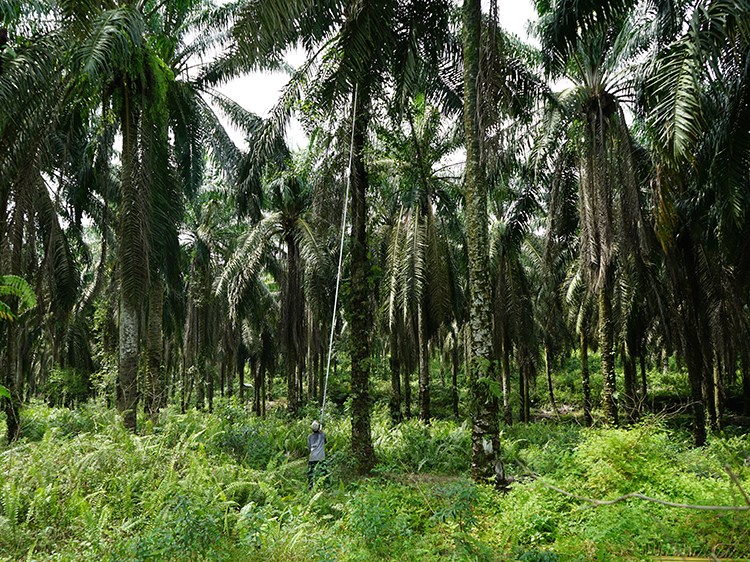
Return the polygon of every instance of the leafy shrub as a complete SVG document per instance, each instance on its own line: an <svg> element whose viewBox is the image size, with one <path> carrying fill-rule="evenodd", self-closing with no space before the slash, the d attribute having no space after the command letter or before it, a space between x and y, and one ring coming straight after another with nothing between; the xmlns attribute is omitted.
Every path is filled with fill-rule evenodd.
<svg viewBox="0 0 750 562"><path fill-rule="evenodd" d="M569 473L573 453L582 439L581 428L575 425L560 425L544 423L519 423L504 428L501 436L502 452L507 474L523 477L530 471L540 474L551 475L564 475Z"/></svg>
<svg viewBox="0 0 750 562"><path fill-rule="evenodd" d="M48 397L51 405L62 406L70 406L85 403L92 393L92 386L90 376L79 369L53 367L46 383L46 387L42 390L44 396Z"/></svg>
<svg viewBox="0 0 750 562"><path fill-rule="evenodd" d="M382 464L387 470L402 471L417 473L428 472L453 475L463 473L469 468L470 446L470 434L468 423L459 425L451 421L432 420L430 426L417 419L407 420L394 428L390 427L390 421L384 415L376 423L374 444L376 449L376 453Z"/></svg>
<svg viewBox="0 0 750 562"><path fill-rule="evenodd" d="M668 436L661 426L644 423L629 429L617 429L613 428L589 430L575 452L575 460L589 489L593 492L623 494L657 488L673 488L664 476L670 472L670 467L675 461L678 450L669 440Z"/></svg>
<svg viewBox="0 0 750 562"><path fill-rule="evenodd" d="M533 549L526 551L522 549L516 549L515 553L515 560L523 562L559 562L559 555L550 551Z"/></svg>
<svg viewBox="0 0 750 562"><path fill-rule="evenodd" d="M260 469L265 468L273 457L275 452L270 436L262 425L258 424L239 426L227 426L222 432L217 435L216 445L219 449L228 454L236 461L252 468Z"/></svg>
<svg viewBox="0 0 750 562"><path fill-rule="evenodd" d="M375 481L360 488L350 501L350 524L367 548L380 555L389 554L393 555L406 546L409 539L416 531L420 531L424 522L427 518L427 510L423 502L418 500L412 490L382 481Z"/></svg>
<svg viewBox="0 0 750 562"><path fill-rule="evenodd" d="M478 497L478 491L476 485L467 481L457 481L436 490L435 495L442 500L442 505L436 510L432 518L437 521L442 522L453 521L462 533L470 532L477 522L476 513L476 504Z"/></svg>
<svg viewBox="0 0 750 562"><path fill-rule="evenodd" d="M219 560L226 558L220 544L226 540L221 523L222 515L211 502L180 494L168 503L147 531L113 556L114 560L127 559L139 562L168 560L169 561Z"/></svg>

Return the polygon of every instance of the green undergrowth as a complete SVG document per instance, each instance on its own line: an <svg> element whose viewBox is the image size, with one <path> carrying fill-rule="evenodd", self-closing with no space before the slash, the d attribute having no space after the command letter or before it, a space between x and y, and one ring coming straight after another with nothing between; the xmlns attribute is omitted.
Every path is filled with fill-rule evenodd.
<svg viewBox="0 0 750 562"><path fill-rule="evenodd" d="M379 464L369 478L356 477L351 467L348 418L336 411L326 422L329 480L307 488L305 439L312 417L296 420L272 412L265 421L252 416L242 405L225 400L211 413L164 410L156 427L140 420L141 435L127 433L114 413L96 402L73 411L34 404L23 412L23 439L0 451L0 560L51 561L348 561L397 560L401 562L439 560L548 562L647 559L649 555L714 555L740 558L750 552L750 524L748 511L719 512L682 509L636 499L595 507L576 496L609 501L634 492L669 502L700 505L747 506L743 491L750 491L750 437L737 432L711 437L706 448L691 449L687 436L668 430L663 421L651 419L629 429L588 429L562 424L519 424L503 429L505 469L516 480L506 494L469 481L470 425L436 420L428 426L414 420L392 427L385 409L375 408L372 431Z"/></svg>

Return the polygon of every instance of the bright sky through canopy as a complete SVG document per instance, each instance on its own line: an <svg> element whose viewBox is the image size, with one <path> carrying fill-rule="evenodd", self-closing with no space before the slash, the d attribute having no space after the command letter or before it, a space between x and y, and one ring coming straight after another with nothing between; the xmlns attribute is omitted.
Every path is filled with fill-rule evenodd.
<svg viewBox="0 0 750 562"><path fill-rule="evenodd" d="M260 72L251 74L244 78L230 82L220 88L222 92L248 110L262 117L268 117L270 110L277 102L281 91L289 79L287 75L281 72ZM537 17L530 0L513 0L509 2L500 0L498 7L500 23L502 27L522 38L526 38L526 29L528 21ZM291 125L287 133L287 141L292 149L306 144L307 140L297 121L292 119ZM292 52L286 59L292 66L297 67L304 61L304 52ZM235 132L232 136L237 143L243 143L241 135ZM229 132L233 130L231 126L227 125ZM483 2L486 11L488 2Z"/></svg>

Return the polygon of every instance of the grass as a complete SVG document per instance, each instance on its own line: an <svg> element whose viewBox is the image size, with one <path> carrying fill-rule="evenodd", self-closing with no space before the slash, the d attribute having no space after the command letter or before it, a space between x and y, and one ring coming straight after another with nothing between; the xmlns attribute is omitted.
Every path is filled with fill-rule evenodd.
<svg viewBox="0 0 750 562"><path fill-rule="evenodd" d="M681 503L743 506L745 499L725 468L729 467L745 490L750 490L750 437L739 432L711 437L706 448L691 449L688 435L670 430L664 420L653 417L629 429L584 429L574 424L516 424L503 430L505 469L517 480L507 495L468 481L470 426L450 420L435 420L429 427L413 419L393 428L384 407L375 407L372 430L379 463L372 477L356 478L349 463L349 423L345 410L335 408L326 423L331 483L307 489L305 440L311 417L295 421L276 411L264 421L253 417L242 404L221 400L213 413L163 411L160 425L144 436L127 433L115 414L96 401L73 411L33 403L23 414L23 439L0 451L0 560L51 561L272 561L467 560L583 561L643 559L650 555L709 555L746 556L750 549L749 513L691 511L635 500L595 508L549 488L549 484L577 495L606 500L634 492Z"/></svg>

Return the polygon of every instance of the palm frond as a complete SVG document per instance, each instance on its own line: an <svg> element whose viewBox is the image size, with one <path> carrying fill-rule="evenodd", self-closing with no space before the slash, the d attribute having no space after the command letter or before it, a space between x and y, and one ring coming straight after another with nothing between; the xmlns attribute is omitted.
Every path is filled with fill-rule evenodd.
<svg viewBox="0 0 750 562"><path fill-rule="evenodd" d="M214 289L216 294L226 294L229 305L231 318L240 319L239 313L257 294L265 292L259 288L263 284L261 274L265 265L266 253L270 240L271 233L277 230L280 222L280 213L275 213L266 217L254 227L248 229L238 240L238 247L230 258L217 280Z"/></svg>
<svg viewBox="0 0 750 562"><path fill-rule="evenodd" d="M23 278L13 275L0 275L0 297L11 296L18 299L16 314L13 314L11 307L6 302L0 301L0 318L7 320L14 320L17 315L23 314L26 310L33 309L37 304L36 296L33 289Z"/></svg>
<svg viewBox="0 0 750 562"><path fill-rule="evenodd" d="M133 52L138 50L143 40L145 29L140 13L127 7L103 12L95 17L91 25L92 29L87 38L73 53L72 61L75 72L87 77L90 83L95 84L111 79L114 75L116 70L123 68Z"/></svg>

